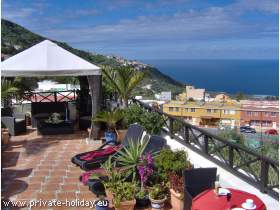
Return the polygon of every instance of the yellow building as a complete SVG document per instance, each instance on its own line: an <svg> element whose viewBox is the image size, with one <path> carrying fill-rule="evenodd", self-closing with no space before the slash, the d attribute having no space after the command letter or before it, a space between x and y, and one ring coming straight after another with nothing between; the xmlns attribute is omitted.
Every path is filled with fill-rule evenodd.
<svg viewBox="0 0 280 210"><path fill-rule="evenodd" d="M240 126L240 104L233 102L227 102L223 103L219 102L188 102L176 101L172 101L163 105L163 111L173 116L182 117L187 121L195 125L210 126L217 126L220 124L228 126Z"/></svg>

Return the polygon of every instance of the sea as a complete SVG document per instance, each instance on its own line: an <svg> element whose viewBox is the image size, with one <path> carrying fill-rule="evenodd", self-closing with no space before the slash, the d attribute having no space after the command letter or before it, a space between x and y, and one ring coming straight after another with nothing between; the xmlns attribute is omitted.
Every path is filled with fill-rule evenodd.
<svg viewBox="0 0 280 210"><path fill-rule="evenodd" d="M262 96L273 95L279 95L279 81L278 60L179 60L159 59L157 60L142 60L144 63L153 65L163 73L168 75L174 79L185 84L193 85L198 88L204 88L208 91L216 91L234 94L240 92L246 94Z"/></svg>

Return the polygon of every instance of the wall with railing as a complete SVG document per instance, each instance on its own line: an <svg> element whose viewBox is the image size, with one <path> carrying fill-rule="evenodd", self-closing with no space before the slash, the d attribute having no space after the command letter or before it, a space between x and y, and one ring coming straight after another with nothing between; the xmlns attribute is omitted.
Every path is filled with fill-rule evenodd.
<svg viewBox="0 0 280 210"><path fill-rule="evenodd" d="M258 188L263 193L267 193L273 197L278 199L279 191L278 192L279 184L279 162L268 157L259 154L255 151L249 149L242 145L237 144L218 136L203 129L190 124L181 119L165 113L158 109L145 104L138 100L132 98L132 103L137 104L150 112L156 112L164 118L165 122L164 132L170 135L171 137L190 149L198 153L223 168L254 186Z"/></svg>

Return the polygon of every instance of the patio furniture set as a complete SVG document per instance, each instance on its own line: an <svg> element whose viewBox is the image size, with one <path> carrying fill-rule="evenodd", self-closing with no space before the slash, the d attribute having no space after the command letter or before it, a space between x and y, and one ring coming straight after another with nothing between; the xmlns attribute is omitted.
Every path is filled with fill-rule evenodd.
<svg viewBox="0 0 280 210"><path fill-rule="evenodd" d="M31 124L33 128L37 128L38 132L43 135L73 134L74 130L75 120L69 120L69 110L67 113L67 102L31 102ZM12 108L1 108L1 115L2 113L1 119L2 125L7 128L11 136L15 136L26 132L27 117L25 113L13 112ZM91 123L91 116L81 116L78 121L79 127L81 130L85 130L90 127ZM56 112L59 116L59 122L48 122L48 119Z"/></svg>

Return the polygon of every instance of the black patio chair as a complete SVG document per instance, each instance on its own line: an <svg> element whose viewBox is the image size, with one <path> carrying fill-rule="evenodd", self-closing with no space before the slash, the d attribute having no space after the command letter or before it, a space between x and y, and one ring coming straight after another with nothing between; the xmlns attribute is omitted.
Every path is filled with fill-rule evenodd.
<svg viewBox="0 0 280 210"><path fill-rule="evenodd" d="M10 108L2 108L1 111L1 122L8 130L9 134L13 136L26 132L26 115L23 113L13 113L12 109Z"/></svg>
<svg viewBox="0 0 280 210"><path fill-rule="evenodd" d="M167 144L166 139L163 138L163 137L155 135L152 135L149 140L149 142L146 147L143 153L145 154L150 153L154 154L158 153L165 147L166 147Z"/></svg>
<svg viewBox="0 0 280 210"><path fill-rule="evenodd" d="M99 151L104 149L106 146L111 145L116 145L116 142L114 141L110 141L112 142L107 142L100 147L96 150L83 153L75 155L71 160L72 162L73 163L79 166L80 166L80 168L87 171L92 169L97 168L108 159L110 155L106 155L102 157L95 158L91 160L82 160L81 157L95 151ZM142 137L144 130L140 125L136 124L133 124L129 126L129 127L125 137L122 142L122 146L124 147L128 146L128 144L130 140L135 141L140 141L140 140Z"/></svg>
<svg viewBox="0 0 280 210"><path fill-rule="evenodd" d="M205 190L214 188L217 172L217 168L196 168L194 169L189 169L184 171L184 210L189 210L191 209L192 199Z"/></svg>

